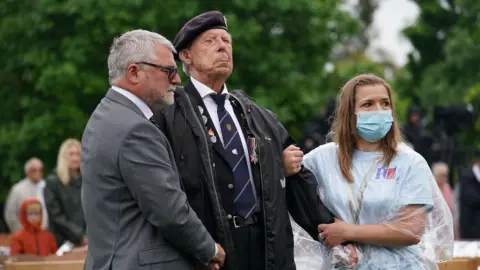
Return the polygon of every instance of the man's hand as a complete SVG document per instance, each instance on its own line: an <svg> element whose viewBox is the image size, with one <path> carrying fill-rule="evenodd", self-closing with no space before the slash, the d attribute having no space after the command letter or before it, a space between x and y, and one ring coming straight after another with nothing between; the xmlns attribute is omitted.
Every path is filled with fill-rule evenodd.
<svg viewBox="0 0 480 270"><path fill-rule="evenodd" d="M285 171L285 173L287 177L295 174L301 171L301 163L303 159L303 153L299 148L294 145L290 145L290 146L286 148L283 152L283 160Z"/></svg>
<svg viewBox="0 0 480 270"><path fill-rule="evenodd" d="M210 269L220 269L221 266L223 266L225 258L226 255L224 250L221 245L217 243L217 253L213 259L212 260L208 267Z"/></svg>
<svg viewBox="0 0 480 270"><path fill-rule="evenodd" d="M88 245L88 237L85 235L82 240L81 245L81 246L85 246Z"/></svg>
<svg viewBox="0 0 480 270"><path fill-rule="evenodd" d="M337 220L331 224L320 224L318 227L319 236L319 240L326 244L327 246L332 247L343 243L349 241L349 234L353 225L344 223L341 221Z"/></svg>
<svg viewBox="0 0 480 270"><path fill-rule="evenodd" d="M217 263L210 263L207 268L209 270L216 270L220 269L220 265Z"/></svg>

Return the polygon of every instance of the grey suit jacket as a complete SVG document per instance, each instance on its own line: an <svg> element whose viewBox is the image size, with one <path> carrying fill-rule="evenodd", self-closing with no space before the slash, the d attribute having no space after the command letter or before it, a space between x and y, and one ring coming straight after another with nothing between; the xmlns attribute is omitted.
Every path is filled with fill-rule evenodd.
<svg viewBox="0 0 480 270"><path fill-rule="evenodd" d="M193 269L192 261L198 260L206 265L215 253L215 243L195 213L190 207L180 185L179 178L171 148L163 133L148 120L134 103L111 88L92 114L86 126L82 139L82 203L85 215L89 242L85 266L85 270L124 270L143 269L174 270Z"/></svg>

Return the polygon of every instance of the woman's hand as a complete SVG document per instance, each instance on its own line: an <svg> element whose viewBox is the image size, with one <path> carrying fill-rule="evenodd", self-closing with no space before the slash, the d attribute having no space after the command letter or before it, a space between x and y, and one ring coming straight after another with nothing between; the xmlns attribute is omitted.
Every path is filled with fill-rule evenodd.
<svg viewBox="0 0 480 270"><path fill-rule="evenodd" d="M348 244L347 246L346 244L346 249L350 251L350 255L349 259L350 259L348 266L351 268L353 268L357 266L358 262L358 258L357 249L352 244Z"/></svg>
<svg viewBox="0 0 480 270"><path fill-rule="evenodd" d="M332 247L338 245L340 245L345 242L349 241L349 236L352 228L352 224L347 224L337 219L334 223L330 224L321 224L318 226L319 236L319 240L326 244L327 246Z"/></svg>

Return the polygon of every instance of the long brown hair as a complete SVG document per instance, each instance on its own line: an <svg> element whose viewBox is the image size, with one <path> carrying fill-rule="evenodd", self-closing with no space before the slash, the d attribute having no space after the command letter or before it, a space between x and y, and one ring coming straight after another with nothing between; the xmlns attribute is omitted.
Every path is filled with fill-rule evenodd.
<svg viewBox="0 0 480 270"><path fill-rule="evenodd" d="M355 120L355 99L357 88L362 86L371 85L383 85L387 90L390 101L393 119L393 123L391 128L385 137L381 141L380 147L383 153L383 161L385 165L391 162L397 152L397 147L399 143L403 141L396 118L395 109L392 97L392 91L390 85L384 80L372 74L362 74L350 79L342 88L337 97L337 105L335 117L332 126L331 131L329 135L338 146L338 157L341 171L344 178L349 182L353 182L353 177L351 172L353 151L359 139L359 136L356 131Z"/></svg>

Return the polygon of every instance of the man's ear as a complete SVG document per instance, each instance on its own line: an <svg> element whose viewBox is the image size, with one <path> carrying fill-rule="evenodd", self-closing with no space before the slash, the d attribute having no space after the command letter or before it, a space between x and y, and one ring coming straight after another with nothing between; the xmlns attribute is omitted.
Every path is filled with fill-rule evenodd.
<svg viewBox="0 0 480 270"><path fill-rule="evenodd" d="M189 50L185 49L183 50L181 50L179 54L179 57L181 61L188 65L191 64L192 60L191 62L191 55Z"/></svg>
<svg viewBox="0 0 480 270"><path fill-rule="evenodd" d="M139 83L140 79L140 73L139 75L140 67L140 66L136 64L131 64L127 67L126 76L127 80L131 83L135 85Z"/></svg>

